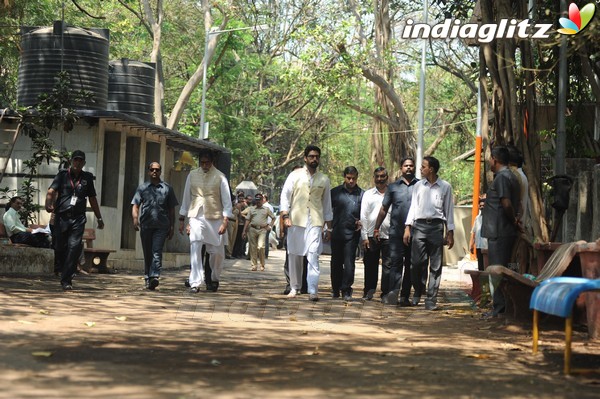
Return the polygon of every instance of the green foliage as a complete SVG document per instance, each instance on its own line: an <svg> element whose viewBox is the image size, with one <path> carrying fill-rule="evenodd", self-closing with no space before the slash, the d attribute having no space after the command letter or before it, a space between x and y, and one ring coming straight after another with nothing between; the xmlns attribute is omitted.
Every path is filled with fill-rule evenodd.
<svg viewBox="0 0 600 399"><path fill-rule="evenodd" d="M28 172L21 184L19 192L23 199L23 207L20 212L28 222L35 222L35 214L41 207L34 202L34 196L39 190L36 185L36 176L40 165L45 161L48 165L52 159L59 159L63 163L70 159L69 154L55 150L53 141L49 138L52 130L60 129L66 132L71 131L77 119L77 115L73 109L67 108L68 104L75 103L84 103L91 100L90 93L72 90L70 86L70 78L67 71L58 72L55 84L50 93L44 93L39 96L38 106L20 110L22 132L32 139L32 157L24 162L25 168Z"/></svg>

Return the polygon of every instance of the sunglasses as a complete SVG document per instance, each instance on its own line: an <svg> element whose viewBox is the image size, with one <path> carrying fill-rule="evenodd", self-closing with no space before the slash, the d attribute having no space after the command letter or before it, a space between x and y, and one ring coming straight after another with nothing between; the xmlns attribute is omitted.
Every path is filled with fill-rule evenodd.
<svg viewBox="0 0 600 399"><path fill-rule="evenodd" d="M149 168L149 171L153 172L156 171L160 172L161 169L159 168Z"/></svg>

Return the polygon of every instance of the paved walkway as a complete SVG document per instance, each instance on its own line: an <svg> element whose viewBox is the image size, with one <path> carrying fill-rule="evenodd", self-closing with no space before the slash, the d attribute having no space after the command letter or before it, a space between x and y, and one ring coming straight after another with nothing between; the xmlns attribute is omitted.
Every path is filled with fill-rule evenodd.
<svg viewBox="0 0 600 399"><path fill-rule="evenodd" d="M423 398L533 398L597 398L598 376L562 377L562 332L558 330L542 331L542 355L531 356L530 326L508 323L504 320L484 321L465 293L467 287L458 268L444 268L439 312L425 311L423 306L408 308L385 306L376 301L347 303L329 298L329 257L323 257L320 289L321 301L311 304L305 294L288 301L281 293L285 285L282 270L284 252L272 250L266 272L251 272L248 260L228 260L219 291L191 294L182 286L188 270L166 271L156 292L142 290L143 280L139 274L92 275L76 278L73 292L63 293L56 278L0 276L0 398L74 397L135 398L394 398L404 396ZM581 331L574 336L574 361L579 366L600 367L600 344L589 341ZM362 289L362 262L357 263L356 292Z"/></svg>

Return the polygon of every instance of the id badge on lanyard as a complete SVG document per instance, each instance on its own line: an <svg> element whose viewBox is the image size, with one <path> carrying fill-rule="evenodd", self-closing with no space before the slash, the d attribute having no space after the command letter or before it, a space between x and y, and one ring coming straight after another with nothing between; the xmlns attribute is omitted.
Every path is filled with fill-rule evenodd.
<svg viewBox="0 0 600 399"><path fill-rule="evenodd" d="M68 170L69 179L70 179L71 186L73 189L73 194L70 200L70 206L75 206L77 202L77 197L75 193L76 189L76 187L80 184L81 180L81 176L80 174L79 180L75 183L73 182L73 178L71 177L70 170Z"/></svg>

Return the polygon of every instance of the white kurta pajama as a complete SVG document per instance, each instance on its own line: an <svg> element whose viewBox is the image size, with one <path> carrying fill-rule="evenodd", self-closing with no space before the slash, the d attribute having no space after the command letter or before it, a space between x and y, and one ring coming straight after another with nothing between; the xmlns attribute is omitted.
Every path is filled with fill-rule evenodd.
<svg viewBox="0 0 600 399"><path fill-rule="evenodd" d="M320 273L319 262L319 256L322 251L322 225L313 226L310 209L307 216L306 227L294 225L288 228L287 237L287 245L290 280L290 287L296 291L300 291L302 281L303 257L306 256L308 261L307 276L307 286L309 294L318 294L318 282ZM293 173L288 176L282 190L281 196L280 211L289 212L292 204L294 200L293 196L294 186L302 176L298 173ZM329 179L327 179L321 200L323 212L322 219L326 221L331 221L333 217L331 202ZM311 188L315 177L310 175L306 167L302 169L308 174Z"/></svg>
<svg viewBox="0 0 600 399"><path fill-rule="evenodd" d="M205 282L202 258L202 246L206 245L206 252L210 254L211 278L213 282L218 282L223 268L223 264L225 256L224 247L227 243L227 234L220 235L218 231L225 217L233 218L232 205L229 190L229 186L225 177L221 175L220 182L220 195L221 203L223 208L222 217L218 219L207 219L204 214L204 207L200 207L195 215L188 215L191 202L191 189L190 174L187 178L183 195L181 207L179 213L183 216L188 216L190 228L190 257L191 269L189 279L190 287L199 287Z"/></svg>

